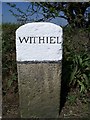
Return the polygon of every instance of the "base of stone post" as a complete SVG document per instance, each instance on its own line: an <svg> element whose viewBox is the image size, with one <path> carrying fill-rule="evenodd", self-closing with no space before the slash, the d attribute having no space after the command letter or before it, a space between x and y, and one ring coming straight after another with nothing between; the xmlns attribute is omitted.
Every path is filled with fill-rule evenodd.
<svg viewBox="0 0 90 120"><path fill-rule="evenodd" d="M58 118L59 114L60 104L60 96L61 72L61 63L18 63L17 66L18 70L18 74L19 90L20 104L20 108L21 118Z"/></svg>

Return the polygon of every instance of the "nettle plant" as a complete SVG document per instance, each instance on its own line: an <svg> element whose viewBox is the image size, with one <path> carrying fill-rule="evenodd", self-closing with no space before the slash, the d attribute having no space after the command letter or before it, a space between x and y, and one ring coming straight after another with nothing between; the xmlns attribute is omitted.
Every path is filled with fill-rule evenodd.
<svg viewBox="0 0 90 120"><path fill-rule="evenodd" d="M80 92L83 93L87 92L87 90L90 90L90 59L88 55L86 54L78 54L80 55L76 54L71 55L68 59L70 61L71 61L70 67L71 69L70 80L69 85L72 86L78 86L80 88Z"/></svg>

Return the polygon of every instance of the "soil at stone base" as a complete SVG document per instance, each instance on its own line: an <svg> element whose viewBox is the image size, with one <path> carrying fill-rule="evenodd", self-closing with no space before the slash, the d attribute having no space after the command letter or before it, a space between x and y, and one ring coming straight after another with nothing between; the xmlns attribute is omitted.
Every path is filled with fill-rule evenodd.
<svg viewBox="0 0 90 120"><path fill-rule="evenodd" d="M90 104L90 93L88 93L88 94L81 97L80 96L80 92L77 90L73 91L75 90L71 91L70 94L69 92L67 97L69 98L66 100L66 102L61 112L60 117L63 118L89 118L90 120L90 108L89 110Z"/></svg>
<svg viewBox="0 0 90 120"><path fill-rule="evenodd" d="M60 114L60 118L90 118L90 113L89 109L90 101L90 94L89 92L87 98L86 96L83 98L79 99L78 97L78 93L75 91L73 91L68 94L68 95L70 99L67 99L65 103L63 108L62 109ZM7 95L3 96L3 118L20 118L19 109L19 97L18 92L16 93L8 92ZM75 94L76 98L75 101L74 99L73 101L72 96L74 96ZM70 97L71 95L71 99ZM86 99L84 98L86 97Z"/></svg>

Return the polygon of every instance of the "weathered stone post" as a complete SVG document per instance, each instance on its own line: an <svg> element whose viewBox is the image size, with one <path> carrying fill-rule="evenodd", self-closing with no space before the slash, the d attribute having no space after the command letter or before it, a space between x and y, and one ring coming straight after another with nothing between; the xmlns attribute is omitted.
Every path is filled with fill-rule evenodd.
<svg viewBox="0 0 90 120"><path fill-rule="evenodd" d="M18 78L19 91L20 105L20 109L21 117L24 118L58 118L59 114L60 104L60 92L61 76L61 72L62 48L62 29L60 26L50 23L40 22L37 22L33 23L29 23L22 26L17 29L16 34L16 48L17 58Z"/></svg>

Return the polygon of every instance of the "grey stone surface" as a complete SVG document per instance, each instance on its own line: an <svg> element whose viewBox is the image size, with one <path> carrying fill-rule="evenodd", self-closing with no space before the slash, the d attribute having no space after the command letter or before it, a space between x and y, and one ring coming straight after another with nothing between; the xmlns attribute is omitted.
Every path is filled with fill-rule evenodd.
<svg viewBox="0 0 90 120"><path fill-rule="evenodd" d="M60 102L60 95L61 77L61 63L37 63L39 64L31 63L33 64L26 63L28 64L22 63L18 63L17 65L18 73L18 77L19 91L20 103L21 117L24 118L58 118L59 114Z"/></svg>

